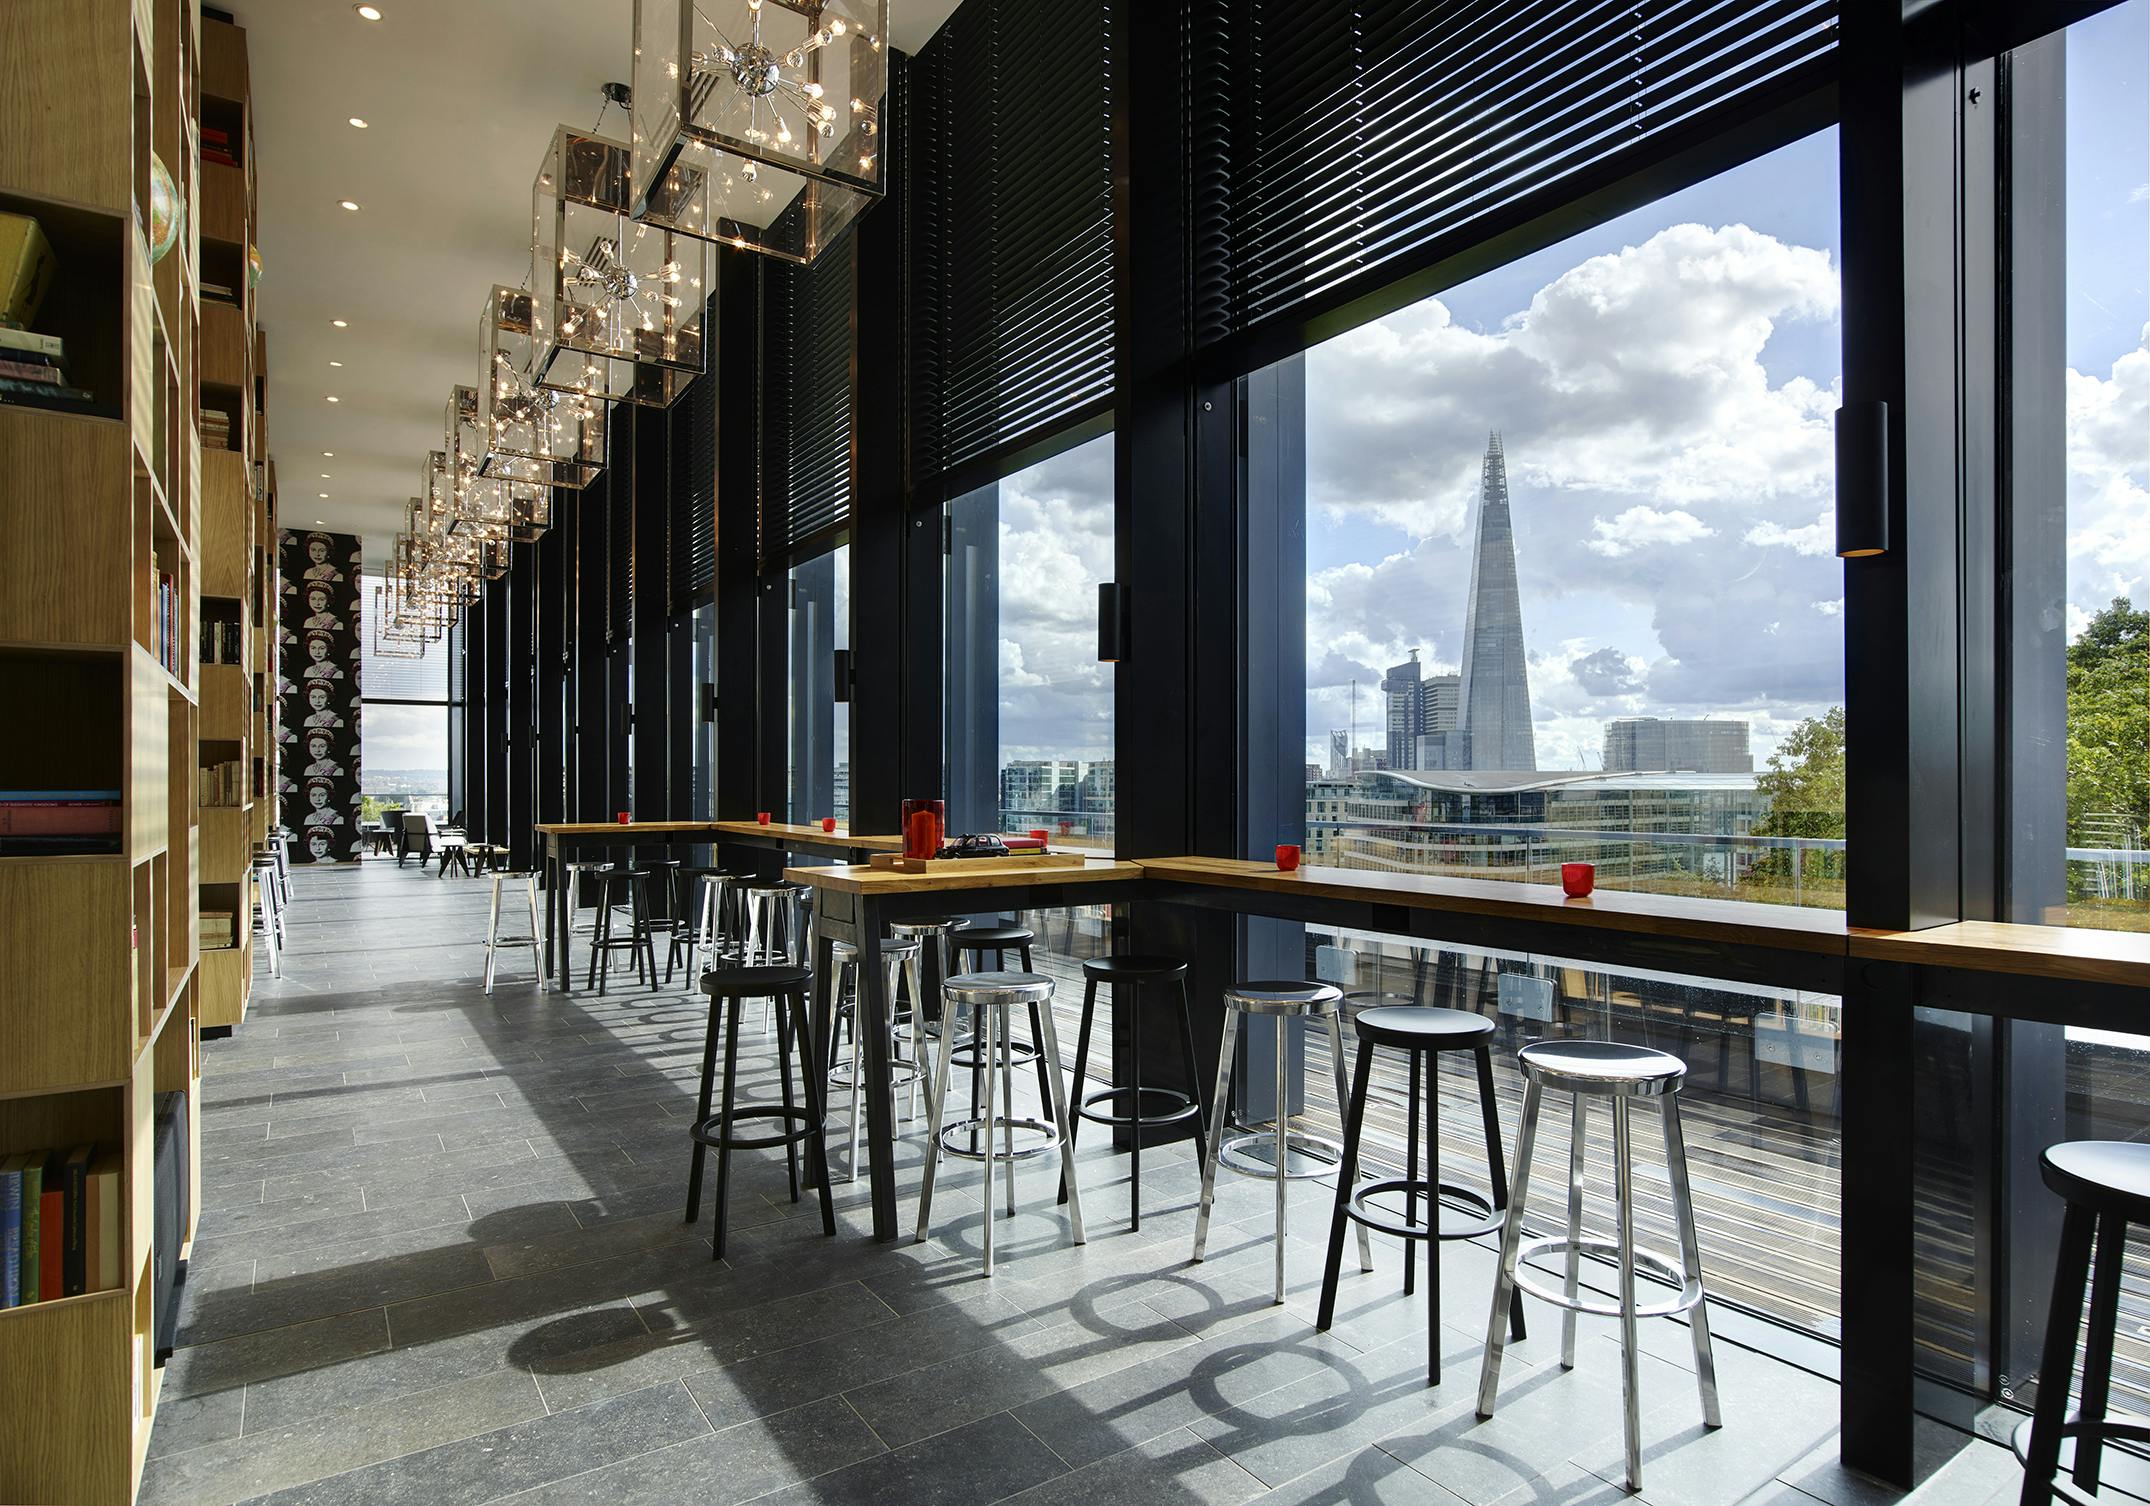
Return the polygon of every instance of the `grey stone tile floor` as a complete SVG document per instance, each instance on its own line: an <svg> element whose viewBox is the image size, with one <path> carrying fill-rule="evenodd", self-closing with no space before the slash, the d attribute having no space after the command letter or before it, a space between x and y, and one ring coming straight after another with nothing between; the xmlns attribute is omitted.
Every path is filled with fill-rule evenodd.
<svg viewBox="0 0 2150 1506"><path fill-rule="evenodd" d="M1472 1408L1493 1253L1473 1243L1445 1247L1441 1386L1427 1385L1425 1297L1401 1294L1399 1245L1377 1237L1373 1273L1347 1269L1332 1331L1313 1327L1331 1187L1292 1184L1288 1302L1270 1302L1271 1194L1266 1184L1224 1179L1206 1262L1189 1261L1199 1174L1187 1145L1146 1151L1143 1226L1130 1231L1125 1160L1088 1135L1081 1161L1089 1243L1075 1247L1042 1165L1020 1176L1018 1212L997 1225L998 1274L980 1276L978 1168L945 1162L928 1240L872 1243L864 1182L837 1182L838 1238L821 1236L816 1202L791 1203L780 1152L736 1159L726 1258L713 1260L709 1220L682 1222L690 1122L706 1013L682 976L671 990L541 991L525 954L505 954L495 994L481 991L487 884L374 862L296 872L284 978L259 977L248 1022L204 1048L202 1209L176 1352L168 1367L140 1498L144 1503L557 1503L732 1502L987 1503L1594 1503L1977 1506L2012 1499L2020 1476L2004 1449L1922 1423L1922 1486L1907 1497L1847 1471L1837 1461L1835 1384L1719 1338L1724 1429L1701 1428L1686 1332L1667 1321L1644 1325L1645 1492L1630 1498L1621 1480L1619 1357L1610 1324L1586 1318L1576 1369L1560 1369L1556 1315L1533 1307L1530 1337L1509 1348L1497 1416L1480 1422ZM749 1014L747 1092L772 1092L774 1043ZM905 1226L915 1216L922 1118L898 1149ZM846 1175L840 1117L830 1138L838 1179Z"/></svg>

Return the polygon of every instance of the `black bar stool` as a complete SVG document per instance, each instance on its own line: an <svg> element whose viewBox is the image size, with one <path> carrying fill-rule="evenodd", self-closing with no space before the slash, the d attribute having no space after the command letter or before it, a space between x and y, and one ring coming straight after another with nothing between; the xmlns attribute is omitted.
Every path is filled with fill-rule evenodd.
<svg viewBox="0 0 2150 1506"><path fill-rule="evenodd" d="M1183 1122L1190 1123L1199 1163L1207 1158L1201 1121L1204 1110L1195 1094L1143 1086L1140 1025L1131 1034L1131 1084L1083 1093L1098 984L1111 986L1110 1000L1116 1016L1123 999L1139 1007L1144 984L1176 983L1183 1068L1191 1086L1199 1081L1186 980L1189 964L1167 956L1131 955L1088 960L1083 963L1084 991L1072 1096L1074 1111L1070 1123L1071 1147L1081 1121L1134 1129L1130 1155L1131 1232L1140 1228L1140 1174L1142 1135L1145 1128ZM1145 1097L1164 1106L1162 1112L1146 1112ZM1063 1180L1059 1201L1067 1202L1070 1191ZM1111 1111L1124 1099L1130 1106L1126 1113Z"/></svg>
<svg viewBox="0 0 2150 1506"><path fill-rule="evenodd" d="M646 979L649 986L656 987L657 972L649 920L647 889L649 872L616 865L600 871L600 908L591 943L591 957L586 987L594 987L601 998L605 994L613 951L627 950L635 963L638 980ZM628 929L624 936L614 935L614 917L623 906L628 913Z"/></svg>
<svg viewBox="0 0 2150 1506"><path fill-rule="evenodd" d="M2074 1439L2071 1479L2078 1491L2097 1493L2107 1440L2150 1443L2150 1424L2108 1420L2107 1413L2127 1231L2130 1223L2150 1223L2150 1144L2112 1141L2075 1141L2052 1145L2041 1155L2041 1175L2048 1188L2066 1202L2039 1376L2039 1392L2034 1414L2014 1431L2013 1445L2025 1468L2020 1506L2040 1506L2077 1497L2057 1483L2063 1441ZM2086 1278L2090 1287L2080 1406L2069 1421L2068 1399ZM2096 1251L2095 1274L2091 1270L2093 1243Z"/></svg>
<svg viewBox="0 0 2150 1506"><path fill-rule="evenodd" d="M1484 1016L1445 1008L1404 1005L1366 1008L1353 1020L1358 1042L1356 1069L1345 1119L1345 1134L1316 1328L1326 1331L1333 1321L1347 1220L1405 1240L1405 1291L1411 1292L1418 1240L1428 1243L1428 1384L1440 1381L1440 1241L1476 1238L1502 1228L1509 1202L1489 1050L1496 1026ZM1439 1179L1439 1058L1451 1051L1471 1053L1475 1064L1490 1174L1491 1196ZM1355 1183L1365 1113L1377 1045L1409 1054L1410 1074L1405 1175ZM1510 1301L1510 1332L1517 1341L1526 1337L1520 1292ZM1401 1193L1405 1203L1401 1218L1373 1200ZM1417 1172L1423 1083L1425 1174ZM1467 1215L1459 1222L1443 1223L1443 1207ZM1427 1200L1427 1217L1418 1219L1419 1199Z"/></svg>
<svg viewBox="0 0 2150 1506"><path fill-rule="evenodd" d="M693 1148L685 1222L697 1221L706 1150L717 1150L713 1259L724 1256L730 1155L732 1149L786 1148L792 1202L799 1201L797 1149L803 1140L811 1156L810 1172L819 1189L824 1233L832 1237L836 1230L825 1143L824 1076L809 1016L810 968L791 965L711 969L703 974L700 987L711 1000L696 1119L690 1131ZM742 1005L748 998L767 998L778 1018L778 1058L782 1103L740 1105L736 1085ZM725 1043L721 1101L713 1115L711 1108L717 1044L720 1032ZM739 1133L740 1120L778 1120L783 1127L758 1136ZM796 1044L805 1102L803 1110L794 1101L790 1059Z"/></svg>

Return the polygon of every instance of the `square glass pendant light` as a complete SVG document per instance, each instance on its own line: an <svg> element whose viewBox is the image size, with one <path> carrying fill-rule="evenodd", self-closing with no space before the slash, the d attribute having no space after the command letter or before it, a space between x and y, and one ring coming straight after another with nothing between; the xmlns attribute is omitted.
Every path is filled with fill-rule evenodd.
<svg viewBox="0 0 2150 1506"><path fill-rule="evenodd" d="M635 0L631 116L631 210L641 222L808 264L883 190L879 120L887 85L887 0Z"/></svg>
<svg viewBox="0 0 2150 1506"><path fill-rule="evenodd" d="M626 216L628 147L568 126L558 128L534 184L531 316L533 348L530 375L538 385L598 403L620 400L665 407L705 365L704 319L713 251L708 243L669 228L636 222Z"/></svg>
<svg viewBox="0 0 2150 1506"><path fill-rule="evenodd" d="M530 376L534 353L532 294L524 290L495 285L485 301L479 330L483 365L478 389L478 423L483 439L480 474L523 485L582 488L596 479L604 467L605 406L587 396L540 387Z"/></svg>

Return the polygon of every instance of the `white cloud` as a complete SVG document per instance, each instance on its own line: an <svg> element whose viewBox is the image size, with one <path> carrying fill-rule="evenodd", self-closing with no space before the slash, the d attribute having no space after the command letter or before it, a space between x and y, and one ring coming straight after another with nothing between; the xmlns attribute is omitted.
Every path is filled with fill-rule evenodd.
<svg viewBox="0 0 2150 1506"><path fill-rule="evenodd" d="M1662 511L1638 504L1610 520L1600 517L1593 519L1592 527L1596 536L1586 546L1593 552L1611 558L1618 558L1646 547L1683 545L1711 535L1716 531L1687 511L1679 509Z"/></svg>
<svg viewBox="0 0 2150 1506"><path fill-rule="evenodd" d="M2142 599L2150 578L2150 330L2145 331L2145 343L2117 358L2106 377L2067 372L2068 560L2068 598L2071 605L2093 614L2117 595Z"/></svg>
<svg viewBox="0 0 2150 1506"><path fill-rule="evenodd" d="M1835 521L1833 507L1811 524L1787 526L1776 521L1766 519L1748 528L1742 536L1742 542L1755 547L1783 547L1803 556L1820 557L1833 554L1835 537Z"/></svg>
<svg viewBox="0 0 2150 1506"><path fill-rule="evenodd" d="M1845 600L1841 597L1827 600L1818 600L1811 603L1813 610L1824 616L1833 618L1841 615Z"/></svg>

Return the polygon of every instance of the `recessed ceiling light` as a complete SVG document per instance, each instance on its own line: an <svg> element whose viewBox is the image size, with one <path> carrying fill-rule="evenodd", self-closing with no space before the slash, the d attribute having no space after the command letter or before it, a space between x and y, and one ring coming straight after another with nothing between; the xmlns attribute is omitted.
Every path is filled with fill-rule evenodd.
<svg viewBox="0 0 2150 1506"><path fill-rule="evenodd" d="M361 207L357 202L346 199L339 202L341 207L348 212L357 212Z"/></svg>
<svg viewBox="0 0 2150 1506"><path fill-rule="evenodd" d="M331 368L341 368L343 365L342 361L332 360L328 363Z"/></svg>
<svg viewBox="0 0 2150 1506"><path fill-rule="evenodd" d="M314 522L316 526L325 526L325 520L317 518Z"/></svg>
<svg viewBox="0 0 2150 1506"><path fill-rule="evenodd" d="M370 22L377 22L383 19L381 10L376 6L369 4L359 4L354 6L356 13L363 19Z"/></svg>
<svg viewBox="0 0 2150 1506"><path fill-rule="evenodd" d="M325 451L322 452L323 458L334 458L334 452L329 452Z"/></svg>
<svg viewBox="0 0 2150 1506"><path fill-rule="evenodd" d="M363 130L369 128L369 122L362 118L354 116L348 118L348 122L352 127Z"/></svg>
<svg viewBox="0 0 2150 1506"><path fill-rule="evenodd" d="M340 397L333 395L326 395L326 401L333 404L340 402Z"/></svg>
<svg viewBox="0 0 2150 1506"><path fill-rule="evenodd" d="M348 327L348 321L339 318L331 320L332 326L340 329Z"/></svg>
<svg viewBox="0 0 2150 1506"><path fill-rule="evenodd" d="M328 500L329 494L325 493L318 493L317 496L319 500Z"/></svg>
<svg viewBox="0 0 2150 1506"><path fill-rule="evenodd" d="M330 473L320 473L320 479L331 479Z"/></svg>

